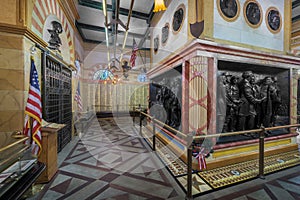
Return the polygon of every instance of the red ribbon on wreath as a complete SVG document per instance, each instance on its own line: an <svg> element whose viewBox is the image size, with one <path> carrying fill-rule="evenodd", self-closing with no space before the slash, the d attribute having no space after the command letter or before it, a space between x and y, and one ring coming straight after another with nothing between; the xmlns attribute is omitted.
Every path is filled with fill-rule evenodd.
<svg viewBox="0 0 300 200"><path fill-rule="evenodd" d="M207 155L204 153L205 149L206 148L201 148L199 152L197 153L195 157L198 161L199 169L202 170L203 170L207 168L206 163L205 156Z"/></svg>

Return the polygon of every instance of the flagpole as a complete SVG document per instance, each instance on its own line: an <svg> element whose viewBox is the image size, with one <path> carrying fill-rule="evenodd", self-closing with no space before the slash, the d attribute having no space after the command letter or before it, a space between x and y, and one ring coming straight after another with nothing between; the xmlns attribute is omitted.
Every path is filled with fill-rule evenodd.
<svg viewBox="0 0 300 200"><path fill-rule="evenodd" d="M33 133L32 129L33 125L33 121L31 117L28 115L29 119L29 124L30 130L29 128L30 134L30 138L29 143L30 141L29 145L30 143L30 147L33 142ZM30 55L30 58L31 62L34 62L34 56L32 55ZM30 69L30 74L31 72L31 67ZM29 82L30 84L30 81ZM29 86L30 88L30 85ZM28 94L29 96L29 93Z"/></svg>
<svg viewBox="0 0 300 200"><path fill-rule="evenodd" d="M143 64L146 69L145 63L142 56L140 51L139 50L139 54L141 58Z"/></svg>

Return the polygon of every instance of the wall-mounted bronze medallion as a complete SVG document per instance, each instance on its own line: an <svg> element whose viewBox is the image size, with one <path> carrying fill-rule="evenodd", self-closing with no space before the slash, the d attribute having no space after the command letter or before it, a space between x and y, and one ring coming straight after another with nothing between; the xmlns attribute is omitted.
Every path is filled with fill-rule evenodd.
<svg viewBox="0 0 300 200"><path fill-rule="evenodd" d="M275 7L270 7L267 12L266 15L266 21L268 29L273 33L276 33L280 31L282 25L282 21L280 13Z"/></svg>
<svg viewBox="0 0 300 200"><path fill-rule="evenodd" d="M227 21L232 21L236 20L239 14L240 6L239 7L239 2L236 0L217 0L218 10L221 16Z"/></svg>
<svg viewBox="0 0 300 200"><path fill-rule="evenodd" d="M245 20L251 27L255 28L259 27L262 21L262 11L261 7L256 1L252 0L248 0L245 4L244 8L244 12Z"/></svg>
<svg viewBox="0 0 300 200"><path fill-rule="evenodd" d="M154 43L154 53L156 54L159 48L159 36L156 36L153 41Z"/></svg>
<svg viewBox="0 0 300 200"><path fill-rule="evenodd" d="M162 29L162 35L161 39L162 45L165 45L168 39L169 35L169 23L166 23L164 27Z"/></svg>
<svg viewBox="0 0 300 200"><path fill-rule="evenodd" d="M174 33L175 33L179 32L182 26L184 20L185 14L185 8L183 4L179 5L179 6L175 12L173 16L172 27Z"/></svg>

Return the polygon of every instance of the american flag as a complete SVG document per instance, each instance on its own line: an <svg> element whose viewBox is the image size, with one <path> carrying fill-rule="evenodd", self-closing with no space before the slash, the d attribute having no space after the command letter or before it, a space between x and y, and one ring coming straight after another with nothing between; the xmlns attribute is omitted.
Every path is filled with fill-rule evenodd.
<svg viewBox="0 0 300 200"><path fill-rule="evenodd" d="M130 58L131 67L133 68L135 66L135 62L137 55L136 54L138 50L138 47L136 42L134 38L133 40L133 45L132 54Z"/></svg>
<svg viewBox="0 0 300 200"><path fill-rule="evenodd" d="M82 103L80 91L80 84L78 81L78 84L74 99L77 103L77 104L79 111L82 111Z"/></svg>
<svg viewBox="0 0 300 200"><path fill-rule="evenodd" d="M31 143L32 153L35 155L39 155L42 149L42 140L40 128L41 128L42 113L41 98L40 88L38 79L38 75L34 62L33 57L31 60L30 79L30 83L27 102L25 109L25 123L23 131L23 135L24 134L30 138L26 142L26 144L30 145Z"/></svg>

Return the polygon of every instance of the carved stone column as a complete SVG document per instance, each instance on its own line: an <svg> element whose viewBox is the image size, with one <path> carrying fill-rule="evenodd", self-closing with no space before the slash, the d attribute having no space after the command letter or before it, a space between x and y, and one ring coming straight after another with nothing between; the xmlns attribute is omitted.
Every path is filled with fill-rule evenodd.
<svg viewBox="0 0 300 200"><path fill-rule="evenodd" d="M207 102L208 98L208 57L198 56L190 59L189 83L189 131L196 131L197 134L207 134L207 130L208 122L207 118L208 114L208 106Z"/></svg>

